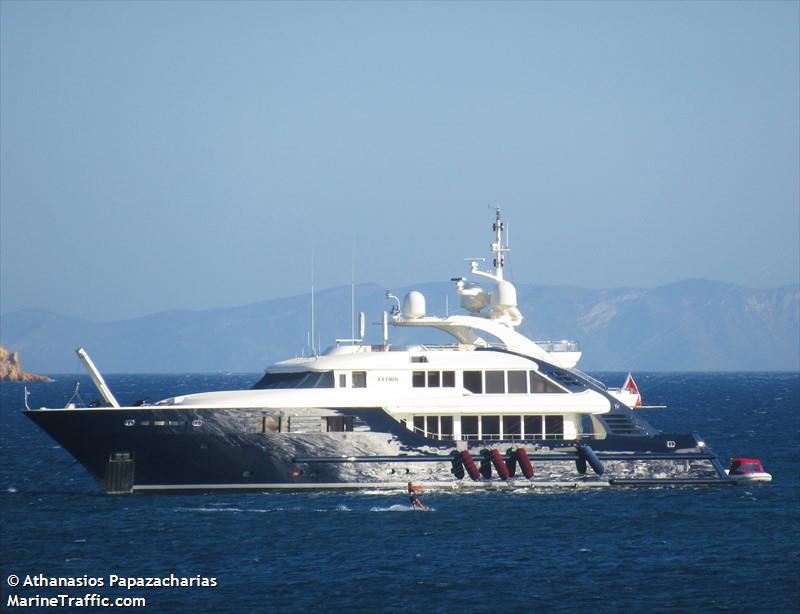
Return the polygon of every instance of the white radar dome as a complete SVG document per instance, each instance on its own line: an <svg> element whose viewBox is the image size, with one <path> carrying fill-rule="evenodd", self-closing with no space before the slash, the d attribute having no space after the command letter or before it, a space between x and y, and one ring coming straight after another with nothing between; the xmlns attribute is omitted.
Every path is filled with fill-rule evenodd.
<svg viewBox="0 0 800 614"><path fill-rule="evenodd" d="M506 309L518 306L517 305L517 297L516 290L513 284L507 281L503 280L498 282L491 292L491 303L493 307Z"/></svg>
<svg viewBox="0 0 800 614"><path fill-rule="evenodd" d="M410 319L417 319L425 316L426 310L425 298L423 294L417 291L411 291L404 297L402 313L405 318Z"/></svg>
<svg viewBox="0 0 800 614"><path fill-rule="evenodd" d="M468 311L477 314L486 306L490 303L490 297L488 293L484 292L482 287L475 283L466 284L459 290L461 306Z"/></svg>

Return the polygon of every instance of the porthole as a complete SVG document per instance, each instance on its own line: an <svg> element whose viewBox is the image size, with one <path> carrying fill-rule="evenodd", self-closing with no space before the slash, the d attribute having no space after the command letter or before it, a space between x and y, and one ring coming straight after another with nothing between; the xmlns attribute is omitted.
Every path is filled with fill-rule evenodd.
<svg viewBox="0 0 800 614"><path fill-rule="evenodd" d="M131 419L128 419L124 421L124 426L129 427L135 425L135 420Z"/></svg>
<svg viewBox="0 0 800 614"><path fill-rule="evenodd" d="M200 427L202 424L202 420L196 419L192 421L192 426L195 427Z"/></svg>

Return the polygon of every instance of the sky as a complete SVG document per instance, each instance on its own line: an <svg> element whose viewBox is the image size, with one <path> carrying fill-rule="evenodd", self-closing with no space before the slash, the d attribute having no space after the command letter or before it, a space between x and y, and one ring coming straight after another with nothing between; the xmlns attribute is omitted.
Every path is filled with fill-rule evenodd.
<svg viewBox="0 0 800 614"><path fill-rule="evenodd" d="M166 310L227 307L309 292L312 276L316 289L370 281L392 288L465 274L464 258L488 255L494 206L500 206L511 230L510 274L514 282L589 287L654 287L698 276L762 289L800 283L800 2L378 3L9 2L0 2L0 314L37 307L85 319L118 320Z"/></svg>

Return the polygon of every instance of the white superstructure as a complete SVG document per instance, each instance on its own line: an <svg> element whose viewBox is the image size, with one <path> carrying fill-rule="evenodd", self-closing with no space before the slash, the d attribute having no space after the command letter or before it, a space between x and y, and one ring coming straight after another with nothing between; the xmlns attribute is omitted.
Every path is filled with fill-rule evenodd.
<svg viewBox="0 0 800 614"><path fill-rule="evenodd" d="M446 332L454 338L453 345L393 347L385 337L383 345L366 345L355 339L329 348L320 355L285 360L270 367L254 390L201 393L162 400L159 405L188 407L249 408L280 407L283 411L310 407L341 408L380 408L411 429L434 439L568 439L602 433L602 426L586 422L586 417L611 411L610 397L590 388L569 373L581 356L576 341L536 343L515 330L524 319L518 308L516 287L504 277L505 254L510 250L503 240L505 228L498 208L493 226L495 240L491 245L493 272L479 270L477 261L470 262L470 274L490 282L490 289L461 277L453 280L467 315L452 315L444 318L427 315L424 295L412 290L401 302L388 292L386 296L397 301L391 313L384 312L384 321L395 327L425 327Z"/></svg>

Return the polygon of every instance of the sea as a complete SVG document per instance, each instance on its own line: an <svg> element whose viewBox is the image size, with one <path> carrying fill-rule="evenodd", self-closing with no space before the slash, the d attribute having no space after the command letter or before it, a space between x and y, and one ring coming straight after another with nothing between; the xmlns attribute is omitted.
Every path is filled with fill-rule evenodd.
<svg viewBox="0 0 800 614"><path fill-rule="evenodd" d="M433 612L800 612L800 373L643 373L635 375L646 404L667 404L667 409L640 410L650 423L664 431L697 431L726 464L732 456L758 457L773 476L772 483L746 486L665 487L466 493L423 493L422 498L432 512L414 512L403 492L107 495L71 457L23 416L23 384L3 383L0 391L0 608L9 611L99 611L100 598L121 608L157 612L398 612L413 614ZM250 387L259 374L107 375L108 384L122 404L192 392ZM79 395L86 403L99 396L87 376L62 375L50 383L28 384L30 407L63 407L80 383ZM610 384L621 385L625 373L592 373ZM52 581L73 586L41 586Z"/></svg>

